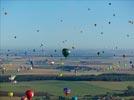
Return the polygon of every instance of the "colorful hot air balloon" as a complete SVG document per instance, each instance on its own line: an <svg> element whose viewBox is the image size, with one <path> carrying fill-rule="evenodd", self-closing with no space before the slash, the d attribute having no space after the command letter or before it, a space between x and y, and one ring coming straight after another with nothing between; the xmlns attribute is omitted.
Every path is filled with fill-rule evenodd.
<svg viewBox="0 0 134 100"><path fill-rule="evenodd" d="M64 57L68 57L71 51L69 49L65 48L63 48L62 51L62 53Z"/></svg>
<svg viewBox="0 0 134 100"><path fill-rule="evenodd" d="M66 96L70 94L71 93L71 89L67 88L64 88L64 93Z"/></svg>
<svg viewBox="0 0 134 100"><path fill-rule="evenodd" d="M34 97L34 92L31 90L27 90L25 93L28 99L28 100L32 100L33 95Z"/></svg>

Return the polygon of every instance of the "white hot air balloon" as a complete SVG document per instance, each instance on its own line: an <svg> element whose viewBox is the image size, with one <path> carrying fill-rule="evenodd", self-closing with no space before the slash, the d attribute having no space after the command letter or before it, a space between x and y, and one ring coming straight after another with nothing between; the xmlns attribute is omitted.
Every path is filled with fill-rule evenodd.
<svg viewBox="0 0 134 100"><path fill-rule="evenodd" d="M14 80L16 77L16 75L12 75L14 76L10 76L9 79L10 81L14 81Z"/></svg>

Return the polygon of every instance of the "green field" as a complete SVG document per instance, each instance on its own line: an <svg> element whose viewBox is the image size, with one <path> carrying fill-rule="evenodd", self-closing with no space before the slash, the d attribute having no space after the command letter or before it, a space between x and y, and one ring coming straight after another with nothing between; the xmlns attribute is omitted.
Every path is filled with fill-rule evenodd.
<svg viewBox="0 0 134 100"><path fill-rule="evenodd" d="M47 92L56 96L64 95L63 93L63 89L64 87L68 87L71 88L72 92L70 96L76 95L78 96L91 95L95 95L106 94L106 92L116 92L116 90L125 90L127 86L132 85L130 86L134 86L134 81L130 82L111 82L95 81L90 81L92 82L84 81L33 81L31 82L20 82L16 84L6 83L0 83L0 91L6 91L23 92L27 90L27 89L31 89L35 91L36 92Z"/></svg>

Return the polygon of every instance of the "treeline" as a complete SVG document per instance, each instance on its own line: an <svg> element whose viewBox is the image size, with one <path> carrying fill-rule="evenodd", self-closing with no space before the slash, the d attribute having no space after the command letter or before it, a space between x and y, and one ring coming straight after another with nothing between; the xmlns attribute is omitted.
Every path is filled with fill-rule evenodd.
<svg viewBox="0 0 134 100"><path fill-rule="evenodd" d="M21 81L28 81L43 80L58 80L73 81L134 81L134 74L118 74L112 73L114 74L107 74L93 75L89 75L73 76L61 76L63 77L58 76L54 76L38 75L17 75L15 79L16 80L20 82ZM0 76L0 82L9 82L10 80L9 81L9 76Z"/></svg>

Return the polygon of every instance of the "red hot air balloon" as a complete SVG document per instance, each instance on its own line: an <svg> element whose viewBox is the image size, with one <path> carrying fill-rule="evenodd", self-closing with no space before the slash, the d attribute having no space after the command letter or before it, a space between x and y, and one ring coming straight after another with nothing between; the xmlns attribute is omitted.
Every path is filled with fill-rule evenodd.
<svg viewBox="0 0 134 100"><path fill-rule="evenodd" d="M25 93L28 99L28 100L32 100L33 95L34 97L34 92L31 90L27 90Z"/></svg>

